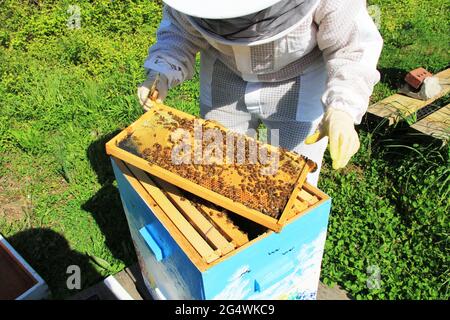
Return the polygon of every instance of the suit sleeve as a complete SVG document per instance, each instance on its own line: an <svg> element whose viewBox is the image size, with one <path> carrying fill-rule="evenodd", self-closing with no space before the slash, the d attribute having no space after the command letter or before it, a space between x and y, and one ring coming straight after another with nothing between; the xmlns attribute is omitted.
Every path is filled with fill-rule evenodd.
<svg viewBox="0 0 450 320"><path fill-rule="evenodd" d="M168 78L169 89L180 83L193 77L195 70L195 58L197 53L209 46L205 39L195 30L185 16L179 12L165 5L163 9L163 17L157 31L157 40L155 44L150 47L148 56L143 66L148 70L153 70L163 74Z"/></svg>
<svg viewBox="0 0 450 320"><path fill-rule="evenodd" d="M367 10L365 0L323 0L316 11L315 21L318 26L317 40L319 48L323 51L328 73L327 88L322 98L325 108L335 108L348 112L353 118L355 124L359 124L367 110L371 94L375 85L380 80L380 75L376 68L383 44L383 40Z"/></svg>

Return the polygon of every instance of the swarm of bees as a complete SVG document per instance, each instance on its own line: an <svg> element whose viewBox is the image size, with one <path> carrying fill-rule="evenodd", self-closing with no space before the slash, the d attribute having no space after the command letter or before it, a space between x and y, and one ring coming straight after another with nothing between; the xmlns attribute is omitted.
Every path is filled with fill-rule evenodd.
<svg viewBox="0 0 450 320"><path fill-rule="evenodd" d="M263 144L251 137L235 134L236 139L243 138L245 152L234 152L232 161L208 164L192 162L188 163L174 164L172 160L173 142L169 138L166 145L156 142L140 151L140 157L151 163L165 169L208 189L265 214L278 219L283 211L292 193L299 176L305 165L307 159L282 148L277 148L279 163L275 174L263 174L263 168L267 165L258 161L254 162L246 161L250 158L249 147L252 143L264 148ZM182 129L190 133L194 138L194 121L180 117L168 111L164 116L160 115L156 117L156 123L160 130L167 130L171 132ZM212 121L202 121L204 128L214 128L221 131L223 138L228 133ZM133 135L129 135L123 143L119 144L125 146L130 150L130 145L139 146L139 141L133 140ZM209 142L203 139L201 143L204 151ZM227 146L230 141L224 138L223 145ZM230 156L224 152L222 160Z"/></svg>

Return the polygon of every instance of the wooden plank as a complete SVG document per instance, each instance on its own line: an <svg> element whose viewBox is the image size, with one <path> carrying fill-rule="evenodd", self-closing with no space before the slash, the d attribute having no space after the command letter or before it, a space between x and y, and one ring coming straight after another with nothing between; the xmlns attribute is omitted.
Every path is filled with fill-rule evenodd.
<svg viewBox="0 0 450 320"><path fill-rule="evenodd" d="M142 171L132 166L127 165L130 170L156 202L170 219L186 238L205 260L208 264L219 257L218 253L213 250L210 246L170 201L149 176Z"/></svg>
<svg viewBox="0 0 450 320"><path fill-rule="evenodd" d="M113 160L118 167L125 176L127 180L133 188L147 204L152 210L155 215L165 228L171 235L175 241L183 250L194 264L202 271L206 270L208 266L205 261L181 232L167 216L143 186L127 167L124 162L116 158L112 157Z"/></svg>
<svg viewBox="0 0 450 320"><path fill-rule="evenodd" d="M449 93L450 91L450 68L435 75L440 79L441 85L443 88L442 92L437 96L426 101L416 99L400 94L395 94L380 101L368 107L368 112L382 118L387 118L389 121L389 126L408 116L412 115L420 109L428 105Z"/></svg>
<svg viewBox="0 0 450 320"><path fill-rule="evenodd" d="M222 233L226 235L238 248L243 245L249 241L248 236L226 218L228 217L220 211L215 208L212 204L200 204L200 210L206 214L220 229Z"/></svg>
<svg viewBox="0 0 450 320"><path fill-rule="evenodd" d="M313 186L306 182L303 187L304 190L311 194L315 196L320 200L328 199L330 197L316 187Z"/></svg>
<svg viewBox="0 0 450 320"><path fill-rule="evenodd" d="M295 203L294 201L293 207L289 212L286 218L286 220L288 220L302 213L308 208L308 204L306 202L298 200Z"/></svg>
<svg viewBox="0 0 450 320"><path fill-rule="evenodd" d="M278 222L280 225L284 225L288 217L292 217L294 215L289 211L292 211L292 207L296 200L306 180L307 176L311 170L307 169L309 168L304 168L298 179L298 180L289 200L284 209L282 214L279 219ZM308 160L305 165L305 167L311 167L316 165L313 162Z"/></svg>
<svg viewBox="0 0 450 320"><path fill-rule="evenodd" d="M161 188L180 210L181 212L204 237L208 241L217 249L221 252L221 255L226 254L235 249L235 246L227 240L195 206L188 200L184 198L180 189L158 178L152 178Z"/></svg>
<svg viewBox="0 0 450 320"><path fill-rule="evenodd" d="M308 208L308 203L304 201L297 200L294 204L295 212L294 216L295 215L298 214L302 212Z"/></svg>
<svg viewBox="0 0 450 320"><path fill-rule="evenodd" d="M307 206L311 206L317 203L319 200L316 196L309 193L305 190L303 189L299 192L298 196L300 200L304 201L309 205Z"/></svg>
<svg viewBox="0 0 450 320"><path fill-rule="evenodd" d="M318 187L313 186L306 182L303 187L303 190L308 194L314 197L314 202L317 198L317 203L316 201L312 206L309 202L303 201L300 197L296 200L299 202L306 202L306 203L308 207L299 214L295 215L289 219L288 223L290 223L295 220L300 218L304 215L318 207L322 205L322 204L330 199L330 197L326 194L317 188ZM220 258L214 262L215 263L220 260ZM303 196L306 193L302 193Z"/></svg>
<svg viewBox="0 0 450 320"><path fill-rule="evenodd" d="M189 190L194 194L200 197L208 200L224 208L237 213L246 218L269 228L277 232L281 230L282 226L276 223L278 220L273 218L258 211L236 202L231 199L210 190L202 186L198 185L167 170L149 163L139 157L117 147L115 147L113 141L111 141L105 145L108 154L118 158L131 165L149 173L170 183L176 185L185 190Z"/></svg>
<svg viewBox="0 0 450 320"><path fill-rule="evenodd" d="M448 141L450 136L450 103L444 107L427 116L411 126L413 128L418 131L423 133L443 140Z"/></svg>
<svg viewBox="0 0 450 320"><path fill-rule="evenodd" d="M157 217L172 236L177 243L181 246L195 264L206 269L204 262L209 263L220 257L206 242L163 194L166 201L162 200L165 205L164 209L159 202L160 195L156 192L158 199L154 198L155 193L152 191L156 188L162 193L146 175L134 167L125 165L125 163L117 159L113 159L119 168L126 176L131 185L151 208ZM166 210L174 214L167 215ZM194 234L191 238L191 234ZM190 237L189 239L186 235Z"/></svg>

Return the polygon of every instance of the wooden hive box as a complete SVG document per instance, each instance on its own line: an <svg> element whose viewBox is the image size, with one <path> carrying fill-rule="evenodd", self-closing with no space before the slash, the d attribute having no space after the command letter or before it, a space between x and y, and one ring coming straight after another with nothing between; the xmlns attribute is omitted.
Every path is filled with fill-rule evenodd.
<svg viewBox="0 0 450 320"><path fill-rule="evenodd" d="M279 232L296 210L295 204L299 198L308 173L316 170L316 163L298 154L262 143L246 136L233 133L215 122L200 119L175 109L159 104L153 108L106 144L107 153L180 188L275 231Z"/></svg>
<svg viewBox="0 0 450 320"><path fill-rule="evenodd" d="M316 188L305 183L298 194L282 231L278 233L219 207L148 173L131 164L111 156L114 172L144 281L154 298L159 299L316 299L331 201L328 196Z"/></svg>
<svg viewBox="0 0 450 320"><path fill-rule="evenodd" d="M44 281L7 241L0 234L0 300L34 300L47 298L48 293L48 287Z"/></svg>

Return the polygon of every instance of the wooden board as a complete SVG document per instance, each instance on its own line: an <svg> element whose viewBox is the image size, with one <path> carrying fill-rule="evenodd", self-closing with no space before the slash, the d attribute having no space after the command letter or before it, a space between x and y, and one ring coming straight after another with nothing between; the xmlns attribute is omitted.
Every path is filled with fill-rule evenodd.
<svg viewBox="0 0 450 320"><path fill-rule="evenodd" d="M296 215L297 211L301 206L299 205L295 206L294 203L298 201L297 200L298 196L296 198L292 197L289 200L280 218L278 223L284 225L287 220L287 219L292 217ZM304 183L306 180L308 172L307 171L303 171L300 176L299 178L299 182L296 186L293 193L299 195L299 194L302 190Z"/></svg>
<svg viewBox="0 0 450 320"><path fill-rule="evenodd" d="M428 105L449 93L450 91L450 69L447 69L435 75L440 79L441 85L443 88L442 92L437 96L426 101L416 99L400 94L395 94L384 99L368 107L368 112L378 117L388 119L390 125L392 125L407 117L412 115L422 108Z"/></svg>
<svg viewBox="0 0 450 320"><path fill-rule="evenodd" d="M213 205L209 203L200 205L200 210L206 214L220 229L222 233L226 236L238 247L239 247L249 242L248 236L237 227L228 220L226 215L224 214Z"/></svg>
<svg viewBox="0 0 450 320"><path fill-rule="evenodd" d="M205 260L208 263L212 262L220 256L198 233L193 227L167 198L160 189L148 175L132 166L127 166L144 187L146 189L169 218L182 233L191 244Z"/></svg>
<svg viewBox="0 0 450 320"><path fill-rule="evenodd" d="M177 243L184 251L194 264L201 270L207 270L207 264L205 260L188 240L184 235L162 209L153 197L149 194L148 190L144 187L124 162L116 158L112 157L113 160L117 166L125 176L127 180L133 188L151 208L154 214Z"/></svg>
<svg viewBox="0 0 450 320"><path fill-rule="evenodd" d="M189 245L187 247L193 248L198 255L207 263L210 263L219 257L218 253L213 250L209 245L197 232L192 226L181 214L149 177L143 171L139 170L132 166L124 164L122 161L115 159L116 164L126 176L132 185L143 198L151 207L154 211L158 213L158 217L165 225L167 229L176 229L174 237L176 240L176 236L180 234L183 235L183 239L188 241Z"/></svg>
<svg viewBox="0 0 450 320"><path fill-rule="evenodd" d="M298 198L302 201L306 202L309 205L307 206L312 206L318 202L319 200L315 195L311 194L305 190L303 188L299 193Z"/></svg>
<svg viewBox="0 0 450 320"><path fill-rule="evenodd" d="M413 128L420 132L443 140L448 141L450 136L450 103L444 107L427 116L411 126Z"/></svg>
<svg viewBox="0 0 450 320"><path fill-rule="evenodd" d="M297 199L293 201L292 208L289 212L285 217L286 220L289 220L293 218L297 217L301 215L310 207L316 205L319 201L327 198L327 196L323 194L319 195L306 183L299 192Z"/></svg>
<svg viewBox="0 0 450 320"><path fill-rule="evenodd" d="M291 209L289 213L285 218L287 220L288 220L300 214L305 211L308 207L308 204L305 202L298 200L293 205L292 211Z"/></svg>
<svg viewBox="0 0 450 320"><path fill-rule="evenodd" d="M234 250L235 246L226 239L206 218L190 201L183 197L181 190L159 178L153 178L156 183L175 204L183 215L188 219L198 232L220 252L220 255L224 255Z"/></svg>
<svg viewBox="0 0 450 320"><path fill-rule="evenodd" d="M198 184L175 173L147 161L142 157L119 145L128 139L132 140L137 137L139 138L134 147L144 150L156 141L162 142L167 140L167 132L162 134L158 126L158 121L153 119L158 115L157 120L163 115L167 117L170 114L182 117L192 120L197 118L172 108L162 105L158 105L145 114L137 121L106 144L107 153L116 157L167 182L220 206L275 231L279 232L283 226L285 218L281 224L280 220L263 213L228 197L213 191L209 188ZM305 181L307 173L315 169L316 164L308 159L304 159L302 163L299 159L299 164L302 169L298 171L298 177L293 182L294 187L287 203L294 201L301 186ZM238 185L241 181L240 174L236 173L228 174L230 184ZM274 176L273 180L280 181L285 181L289 178L282 174L278 176ZM302 159L299 155L288 152L289 158ZM292 207L286 205L280 217ZM266 145L268 150L272 151L279 150L269 145ZM219 176L219 182L222 178L227 179ZM166 135L162 139L161 135ZM149 140L148 137L154 137Z"/></svg>

